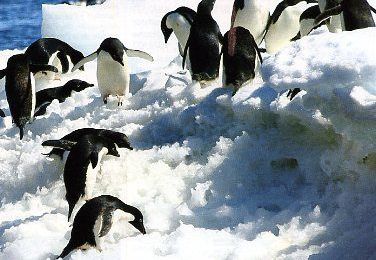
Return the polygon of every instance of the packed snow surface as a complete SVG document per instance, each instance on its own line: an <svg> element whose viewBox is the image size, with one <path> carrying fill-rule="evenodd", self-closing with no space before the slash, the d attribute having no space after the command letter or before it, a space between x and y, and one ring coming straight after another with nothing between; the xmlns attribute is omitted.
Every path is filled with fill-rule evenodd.
<svg viewBox="0 0 376 260"><path fill-rule="evenodd" d="M41 155L50 151L40 145L45 140L59 138L76 129L84 127L106 128L127 134L135 150L120 149L121 158L104 156L93 195L110 194L142 210L147 234L142 236L126 220L131 220L127 215L117 212L114 217L114 223L102 246L103 252L92 249L85 251L75 250L67 258L75 259L308 259L376 259L376 51L374 47L376 32L374 28L334 34L318 29L311 35L291 44L275 55L266 57L260 74L252 84L242 88L232 97L232 90L215 83L205 88L192 83L187 72L181 72L181 62L175 41L165 46L159 26L163 13L180 6L174 1L122 1L108 0L104 5L91 7L43 6L43 35L61 38L88 54L94 51L105 36L119 36L128 47L147 51L157 59L151 66L135 58L130 65L137 71L146 71L131 75L131 94L122 107L118 107L115 97L105 106L96 87L74 94L63 103L52 102L45 115L26 126L24 139L20 142L18 130L12 123L4 89L5 79L0 81L0 106L8 117L0 120L0 198L0 259L53 259L59 255L69 240L71 227L67 220L68 207L62 175L64 164L59 160ZM96 84L96 62L86 64L86 71L66 75L61 81L38 82L37 89L62 85L74 77ZM218 0L214 12L224 34L230 19L223 8L231 8L232 1ZM9 57L21 51L0 51L0 68L4 68ZM298 86L302 91L290 102L286 96L287 90ZM199 1L191 1L184 4L194 8ZM124 18L124 24L116 24Z"/></svg>

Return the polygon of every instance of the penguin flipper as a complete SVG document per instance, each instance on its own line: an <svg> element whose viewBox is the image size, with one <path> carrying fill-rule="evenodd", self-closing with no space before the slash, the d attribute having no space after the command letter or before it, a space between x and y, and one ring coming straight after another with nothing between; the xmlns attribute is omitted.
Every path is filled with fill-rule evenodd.
<svg viewBox="0 0 376 260"><path fill-rule="evenodd" d="M279 3L272 14L269 18L265 29L264 34L260 43L264 40L270 28L271 24L275 24L278 20L279 16L282 14L283 10L287 8L290 5L284 1L283 1Z"/></svg>
<svg viewBox="0 0 376 260"><path fill-rule="evenodd" d="M301 36L300 31L299 31L296 36L290 39L290 42L299 40L300 38L301 40Z"/></svg>
<svg viewBox="0 0 376 260"><path fill-rule="evenodd" d="M7 72L6 68L2 70L0 70L0 79L1 79L6 76L6 72Z"/></svg>
<svg viewBox="0 0 376 260"><path fill-rule="evenodd" d="M125 50L127 55L127 56L132 57L136 57L144 59L149 61L152 62L154 61L154 58L149 54L145 52L138 50L127 49Z"/></svg>
<svg viewBox="0 0 376 260"><path fill-rule="evenodd" d="M372 6L369 4L370 10L374 13L376 14L376 9Z"/></svg>
<svg viewBox="0 0 376 260"><path fill-rule="evenodd" d="M184 49L183 56L182 67L184 70L185 66L186 58L189 45L190 45L191 37L189 36L186 44Z"/></svg>
<svg viewBox="0 0 376 260"><path fill-rule="evenodd" d="M77 143L75 142L61 139L59 140L48 140L43 142L42 145L43 146L51 146L57 148L58 148L69 151L73 148L72 147Z"/></svg>
<svg viewBox="0 0 376 260"><path fill-rule="evenodd" d="M36 112L34 113L34 117L41 116L45 114L46 112L47 107L52 103L49 102L47 102L45 103L40 106L36 108Z"/></svg>
<svg viewBox="0 0 376 260"><path fill-rule="evenodd" d="M34 74L41 71L49 71L57 73L58 71L58 70L55 66L43 64L30 64L29 67L31 72Z"/></svg>
<svg viewBox="0 0 376 260"><path fill-rule="evenodd" d="M95 52L86 57L81 60L77 63L75 65L72 69L71 72L73 72L84 65L84 64L92 61L96 59L97 57L97 52Z"/></svg>
<svg viewBox="0 0 376 260"><path fill-rule="evenodd" d="M261 52L253 36L251 37L252 39L252 44L255 49L260 60L261 65L263 62L262 55L261 57Z"/></svg>
<svg viewBox="0 0 376 260"><path fill-rule="evenodd" d="M331 17L331 16L340 14L343 10L343 8L341 4L338 5L332 8L328 9L323 12L318 16L316 18L314 22L314 26L318 26L319 25L324 21Z"/></svg>
<svg viewBox="0 0 376 260"><path fill-rule="evenodd" d="M103 236L107 235L110 230L112 226L112 218L113 216L112 211L108 210L104 212L102 216L102 222L101 229L99 233L99 237L103 237Z"/></svg>

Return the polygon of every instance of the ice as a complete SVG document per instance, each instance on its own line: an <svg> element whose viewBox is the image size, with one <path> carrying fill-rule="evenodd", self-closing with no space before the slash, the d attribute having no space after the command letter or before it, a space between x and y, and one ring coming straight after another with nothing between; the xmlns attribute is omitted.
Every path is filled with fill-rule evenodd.
<svg viewBox="0 0 376 260"><path fill-rule="evenodd" d="M105 128L126 133L135 150L119 149L121 158L105 156L93 195L111 194L143 211L147 235L140 235L125 219L124 213L116 212L112 229L104 239L103 250L75 251L66 259L308 259L375 259L376 237L376 178L376 123L375 119L376 89L376 52L372 45L376 35L375 28L332 34L319 29L312 35L290 44L275 55L266 55L260 74L252 84L243 87L232 97L232 91L216 83L204 88L191 83L189 75L181 72L176 41L165 45L159 26L163 14L180 6L176 1L159 2L146 0L132 1L108 0L104 5L88 7L66 6L43 6L43 35L63 39L87 54L95 50L106 34L117 34L128 47L149 51L157 60L152 64L134 60L131 67L140 73L131 75L131 94L120 108L114 98L105 106L96 87L74 94L63 103L53 102L44 115L25 127L25 138L20 142L17 128L12 124L4 89L5 79L0 81L0 106L6 114L0 129L0 259L54 259L68 243L71 228L66 220L68 207L62 175L64 163L43 156L50 150L41 146L42 141L59 138L78 128L87 127ZM86 67L86 71L64 75L61 81L39 82L38 89L62 85L73 77L97 84L95 62ZM224 32L228 24L232 1L217 0L214 14ZM19 51L0 51L0 68L4 68L8 58ZM286 96L287 90L296 87L303 89L291 102ZM191 0L183 4L194 8L199 1ZM124 20L124 29L114 26ZM118 18L113 11L121 13Z"/></svg>

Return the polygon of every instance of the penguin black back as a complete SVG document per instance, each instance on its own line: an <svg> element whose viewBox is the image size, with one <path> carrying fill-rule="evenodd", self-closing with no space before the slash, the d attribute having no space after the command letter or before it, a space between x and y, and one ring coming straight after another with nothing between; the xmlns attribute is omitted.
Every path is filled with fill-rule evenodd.
<svg viewBox="0 0 376 260"><path fill-rule="evenodd" d="M260 52L252 34L246 29L242 27L234 27L224 35L224 43L222 47L223 59L224 70L226 78L225 84L234 86L234 95L239 88L239 87L247 81L253 79L255 76L256 56L257 54L262 63L262 58Z"/></svg>
<svg viewBox="0 0 376 260"><path fill-rule="evenodd" d="M212 80L218 77L220 60L220 48L219 44L223 42L223 37L217 23L213 18L211 14L214 6L215 0L204 0L199 3L197 10L197 15L192 25L187 43L185 47L183 58L183 68L184 68L187 52L189 47L189 56L191 64L192 75L192 79L198 81Z"/></svg>
<svg viewBox="0 0 376 260"><path fill-rule="evenodd" d="M69 206L68 220L69 219L75 205L81 196L85 195L85 191L87 178L86 174L90 163L93 170L98 165L100 158L97 157L103 148L107 148L107 154L118 157L120 156L113 142L105 137L102 137L90 135L85 135L73 146L68 156L64 169L64 181L66 189L66 196Z"/></svg>
<svg viewBox="0 0 376 260"><path fill-rule="evenodd" d="M118 209L133 215L135 219L129 222L132 225L144 235L146 232L143 223L143 214L136 208L126 204L116 197L109 195L101 195L101 196L91 199L82 206L75 217L73 224L70 241L58 258L67 256L70 252L86 244L88 244L93 247L97 246L96 243L96 236L102 237L108 233L112 224L112 215L114 211ZM101 230L99 230L99 234L95 234L94 228L95 224L99 217L102 217L102 221Z"/></svg>

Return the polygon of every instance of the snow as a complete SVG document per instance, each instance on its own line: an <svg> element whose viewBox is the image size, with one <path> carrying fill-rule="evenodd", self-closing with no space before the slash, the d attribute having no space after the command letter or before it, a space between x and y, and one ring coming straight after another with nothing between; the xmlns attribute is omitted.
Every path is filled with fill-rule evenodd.
<svg viewBox="0 0 376 260"><path fill-rule="evenodd" d="M179 6L171 0L162 5L152 1L108 1L103 5L84 8L75 6L43 6L43 35L59 37L88 54L95 50L106 33L123 33L122 26L115 28L111 22L125 19L123 42L129 47L147 51L157 59L152 65L135 59L130 66L140 73L131 75L131 96L118 108L115 97L105 106L96 87L74 94L63 103L52 102L45 115L26 126L24 139L20 142L17 129L12 124L4 90L4 79L0 81L0 106L8 117L1 119L0 158L0 259L54 259L68 243L71 228L66 219L68 209L62 177L63 163L43 156L50 150L41 146L42 141L59 138L78 128L86 127L107 128L127 134L135 150L119 149L121 158L104 156L93 196L111 194L143 211L147 235L140 235L124 218L124 214L116 212L112 229L104 239L101 252L94 249L73 252L67 259L155 259L308 259L376 259L376 178L375 64L376 53L372 45L376 35L376 28L333 34L318 29L311 35L291 44L275 55L265 57L259 77L250 85L244 87L232 98L232 91L215 84L202 89L196 84L191 84L188 74L181 74L181 59L178 55L177 44L164 44L159 24L164 13ZM87 65L85 72L63 75L61 81L38 82L37 89L58 86L75 77L96 84L96 62ZM229 20L223 11L232 1L218 0L214 9L223 33ZM0 67L4 68L8 57L21 51L0 51ZM286 96L287 90L296 87L303 89L291 103ZM118 18L111 14L112 7L122 15ZM102 31L93 30L107 20ZM191 0L186 5L193 7L199 2ZM88 20L92 12L97 15ZM121 5L128 6L120 12Z"/></svg>

